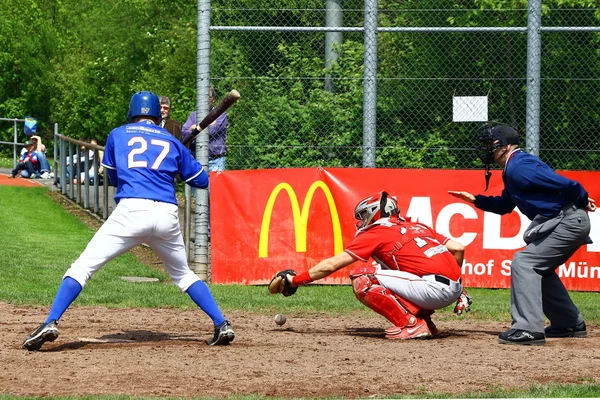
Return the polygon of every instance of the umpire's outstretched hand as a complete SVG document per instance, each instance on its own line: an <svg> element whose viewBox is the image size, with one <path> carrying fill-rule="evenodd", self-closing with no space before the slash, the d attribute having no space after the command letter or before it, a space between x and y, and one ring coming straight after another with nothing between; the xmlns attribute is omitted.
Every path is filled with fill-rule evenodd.
<svg viewBox="0 0 600 400"><path fill-rule="evenodd" d="M588 198L588 204L585 209L588 211L592 212L596 211L597 206L596 208L595 200L591 198Z"/></svg>
<svg viewBox="0 0 600 400"><path fill-rule="evenodd" d="M469 203L474 203L475 201L475 196L472 194L468 192L462 191L448 191L449 194L460 199Z"/></svg>

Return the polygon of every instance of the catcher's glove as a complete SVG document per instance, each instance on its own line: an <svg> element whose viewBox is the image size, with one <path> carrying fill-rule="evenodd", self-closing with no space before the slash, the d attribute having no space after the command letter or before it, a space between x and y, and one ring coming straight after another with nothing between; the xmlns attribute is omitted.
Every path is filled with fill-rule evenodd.
<svg viewBox="0 0 600 400"><path fill-rule="evenodd" d="M287 278L288 275L296 276L296 271L289 269L282 271L278 272L273 278L269 284L269 292L272 294L282 293L285 296L290 296L296 293L297 289L298 288L291 285Z"/></svg>
<svg viewBox="0 0 600 400"><path fill-rule="evenodd" d="M463 289L461 294L458 299L454 309L454 313L460 316L463 312L468 312L470 311L470 307L473 301L471 296L469 295L467 291Z"/></svg>

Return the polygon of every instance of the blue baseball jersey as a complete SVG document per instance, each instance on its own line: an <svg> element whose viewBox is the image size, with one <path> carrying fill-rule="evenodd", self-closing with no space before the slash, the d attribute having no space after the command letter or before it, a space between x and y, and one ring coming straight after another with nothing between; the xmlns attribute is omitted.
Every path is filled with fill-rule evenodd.
<svg viewBox="0 0 600 400"><path fill-rule="evenodd" d="M175 179L178 174L188 184L193 187L204 188L208 187L208 176L201 164L196 161L186 147L166 130L149 121L145 120L138 122L124 125L113 130L107 139L102 164L107 170L112 183L117 186L116 203L122 198L138 198L154 200L168 203L177 204L175 193Z"/></svg>

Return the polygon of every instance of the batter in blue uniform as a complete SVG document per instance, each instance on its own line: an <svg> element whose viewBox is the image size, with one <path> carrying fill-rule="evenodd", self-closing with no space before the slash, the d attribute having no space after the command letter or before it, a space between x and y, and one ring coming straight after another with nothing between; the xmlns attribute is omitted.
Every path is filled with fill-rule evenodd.
<svg viewBox="0 0 600 400"><path fill-rule="evenodd" d="M112 183L118 188L115 197L117 206L89 243L84 251L65 273L47 319L23 342L23 348L31 351L40 349L45 342L55 340L58 336L58 322L66 310L77 297L89 279L103 266L114 258L143 243L149 245L162 261L173 282L195 302L214 322L214 336L208 341L209 345L226 345L233 341L235 336L230 323L223 316L208 287L188 266L185 248L179 224L177 201L175 195L175 178L178 174L190 186L198 188L208 188L208 175L183 144L163 128L157 125L161 118L159 98L153 92L137 92L131 99L128 116L129 124L114 129L108 137L102 162Z"/></svg>

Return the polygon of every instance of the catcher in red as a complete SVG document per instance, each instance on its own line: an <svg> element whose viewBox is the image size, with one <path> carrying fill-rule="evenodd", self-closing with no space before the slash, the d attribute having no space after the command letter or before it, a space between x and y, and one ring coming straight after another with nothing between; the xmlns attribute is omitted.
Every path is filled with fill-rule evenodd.
<svg viewBox="0 0 600 400"><path fill-rule="evenodd" d="M361 260L361 265L354 268L350 274L354 293L359 301L391 322L392 326L384 331L387 339L406 339L429 338L439 333L431 318L436 309L444 308L456 302L454 312L459 315L470 310L472 299L462 286L461 271L465 246L444 236L425 225L407 220L401 217L396 198L383 191L360 201L355 208L355 218L359 221L356 225L357 231L353 242L341 253L322 261L307 271L297 274L292 270L279 271L269 284L269 293L274 294L293 295L300 286L328 276L338 270ZM375 261L370 265L366 264L370 257Z"/></svg>

